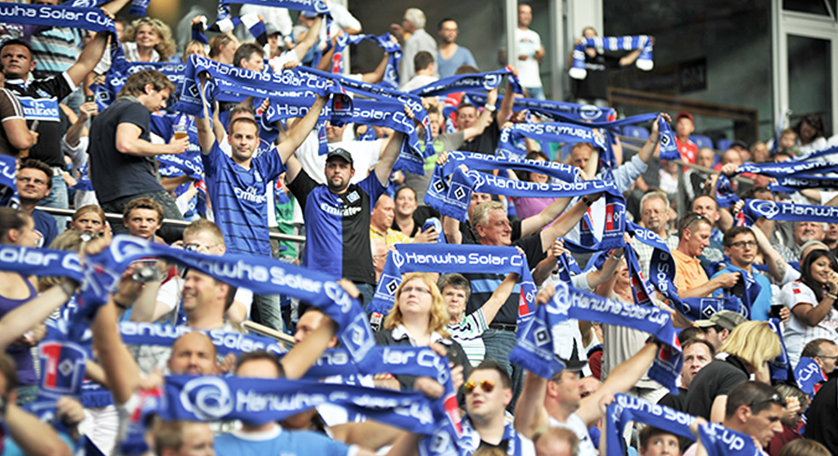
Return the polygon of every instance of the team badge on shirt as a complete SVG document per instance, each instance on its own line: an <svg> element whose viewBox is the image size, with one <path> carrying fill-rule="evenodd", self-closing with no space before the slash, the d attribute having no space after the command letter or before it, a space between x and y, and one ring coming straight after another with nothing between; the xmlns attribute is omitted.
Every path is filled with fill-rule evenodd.
<svg viewBox="0 0 838 456"><path fill-rule="evenodd" d="M360 198L357 192L358 191L354 191L347 196L347 200L351 203L353 203L359 199Z"/></svg>

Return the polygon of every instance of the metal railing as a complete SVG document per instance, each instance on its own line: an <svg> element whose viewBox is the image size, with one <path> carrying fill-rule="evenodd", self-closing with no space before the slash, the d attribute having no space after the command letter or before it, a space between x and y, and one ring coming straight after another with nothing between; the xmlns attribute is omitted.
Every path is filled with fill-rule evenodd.
<svg viewBox="0 0 838 456"><path fill-rule="evenodd" d="M59 216L72 217L76 210L50 207L38 206L37 209L55 216ZM305 236L293 235L270 232L270 238L282 241L288 241L301 243L305 243ZM172 219L164 219L162 222L164 226L174 226L185 227L187 226L192 222ZM123 218L123 214L109 213L105 213L106 218L109 220L122 222Z"/></svg>

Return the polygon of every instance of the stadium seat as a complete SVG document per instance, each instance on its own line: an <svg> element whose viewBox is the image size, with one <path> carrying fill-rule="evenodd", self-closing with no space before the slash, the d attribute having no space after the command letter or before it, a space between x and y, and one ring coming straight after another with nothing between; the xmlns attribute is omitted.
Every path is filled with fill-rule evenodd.
<svg viewBox="0 0 838 456"><path fill-rule="evenodd" d="M725 139L721 139L716 142L716 149L723 152L727 151L730 147L733 141L731 140Z"/></svg>
<svg viewBox="0 0 838 456"><path fill-rule="evenodd" d="M713 142L709 137L701 135L691 135L690 138L694 143L698 145L699 148L708 148L713 149Z"/></svg>
<svg viewBox="0 0 838 456"><path fill-rule="evenodd" d="M623 126L622 129L622 135L630 137L644 140L648 139L650 135L648 130L646 128L638 126Z"/></svg>

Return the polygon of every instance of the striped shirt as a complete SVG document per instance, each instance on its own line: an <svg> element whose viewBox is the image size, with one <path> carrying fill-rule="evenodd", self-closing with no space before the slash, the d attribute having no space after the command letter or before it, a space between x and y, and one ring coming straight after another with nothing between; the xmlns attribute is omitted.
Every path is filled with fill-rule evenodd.
<svg viewBox="0 0 838 456"><path fill-rule="evenodd" d="M466 316L462 317L458 323L449 325L448 331L452 338L461 345L469 361L473 367L477 367L483 360L485 355L485 346L481 337L483 333L488 327L485 321L483 309L482 308Z"/></svg>
<svg viewBox="0 0 838 456"><path fill-rule="evenodd" d="M246 170L222 152L216 141L209 154L202 155L206 176L206 182L210 197L215 221L223 233L228 252L271 256L271 250L266 216L267 212L266 184L274 182L285 169L275 148L252 159L250 169Z"/></svg>
<svg viewBox="0 0 838 456"><path fill-rule="evenodd" d="M52 27L34 34L31 39L32 59L37 65L32 74L37 78L45 78L59 74L67 70L76 63L80 52L81 35L77 29L65 27Z"/></svg>

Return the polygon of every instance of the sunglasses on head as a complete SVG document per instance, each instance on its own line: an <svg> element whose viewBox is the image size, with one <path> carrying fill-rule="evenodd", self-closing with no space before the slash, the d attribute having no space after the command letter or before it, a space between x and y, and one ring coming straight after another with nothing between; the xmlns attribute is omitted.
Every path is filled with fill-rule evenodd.
<svg viewBox="0 0 838 456"><path fill-rule="evenodd" d="M495 386L493 381L488 380L484 380L479 382L469 381L464 384L464 390L466 394L470 394L477 388L478 384L483 391L488 393L492 392Z"/></svg>

